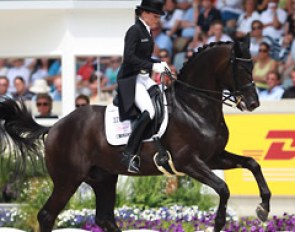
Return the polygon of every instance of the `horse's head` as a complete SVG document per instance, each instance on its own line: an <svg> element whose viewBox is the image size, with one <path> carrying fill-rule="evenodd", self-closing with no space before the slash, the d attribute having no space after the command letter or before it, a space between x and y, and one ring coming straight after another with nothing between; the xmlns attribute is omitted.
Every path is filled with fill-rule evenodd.
<svg viewBox="0 0 295 232"><path fill-rule="evenodd" d="M253 64L249 50L250 42L250 37L249 35L241 42L234 42L232 47L230 59L232 77L229 83L228 88L232 95L236 98L236 102L237 106L240 110L245 110L252 111L260 105L255 85L252 76Z"/></svg>
<svg viewBox="0 0 295 232"><path fill-rule="evenodd" d="M250 37L249 35L241 42L219 42L206 45L199 49L188 61L180 71L177 82L186 87L197 95L203 96L204 98L219 102L222 94L224 98L222 102L226 104L226 100L232 101L241 110L246 110L251 111L259 106L259 101L252 75L253 65L249 49L250 43Z"/></svg>

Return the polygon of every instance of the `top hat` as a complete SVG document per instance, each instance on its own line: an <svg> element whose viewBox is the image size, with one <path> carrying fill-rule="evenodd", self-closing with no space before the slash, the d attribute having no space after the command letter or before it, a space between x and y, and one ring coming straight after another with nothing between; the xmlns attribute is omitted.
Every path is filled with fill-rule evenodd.
<svg viewBox="0 0 295 232"><path fill-rule="evenodd" d="M163 10L163 6L164 4L162 0L142 0L141 5L137 6L137 9L139 9L151 12L159 15L163 15L165 14Z"/></svg>

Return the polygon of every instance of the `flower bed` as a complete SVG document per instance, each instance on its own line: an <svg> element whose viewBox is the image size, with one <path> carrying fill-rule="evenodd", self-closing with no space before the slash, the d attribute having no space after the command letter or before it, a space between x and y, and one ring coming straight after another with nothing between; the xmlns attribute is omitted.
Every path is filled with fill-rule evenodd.
<svg viewBox="0 0 295 232"><path fill-rule="evenodd" d="M203 230L214 225L214 210L206 212L198 210L197 206L189 207L178 206L176 205L169 207L163 207L155 209L143 209L143 210L133 207L123 207L115 210L115 214L118 225L124 230L135 229L148 229L163 232L189 232ZM224 231L257 232L295 231L295 215L284 214L283 216L279 217L275 216L271 218L265 223L261 223L258 219L251 217L246 217L238 219L234 214L229 214L227 217L227 223ZM57 228L80 228L94 232L103 232L99 227L95 225L95 210L84 209L82 210L66 210L58 216L57 223ZM18 217L19 219L18 211L14 209L12 210L0 210L0 227L13 222Z"/></svg>

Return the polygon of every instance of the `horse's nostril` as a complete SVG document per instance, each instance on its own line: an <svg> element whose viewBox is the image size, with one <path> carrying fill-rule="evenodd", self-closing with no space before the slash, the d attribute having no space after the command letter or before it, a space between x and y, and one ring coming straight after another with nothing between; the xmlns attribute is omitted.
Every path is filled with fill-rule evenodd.
<svg viewBox="0 0 295 232"><path fill-rule="evenodd" d="M250 104L250 105L249 109L252 110L253 110L259 106L260 105L258 101L252 101Z"/></svg>

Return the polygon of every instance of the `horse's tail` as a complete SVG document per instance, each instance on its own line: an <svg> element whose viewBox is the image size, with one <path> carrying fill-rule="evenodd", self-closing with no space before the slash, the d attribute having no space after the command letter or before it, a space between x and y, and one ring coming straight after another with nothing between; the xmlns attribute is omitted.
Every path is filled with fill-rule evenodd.
<svg viewBox="0 0 295 232"><path fill-rule="evenodd" d="M30 151L30 153L39 154L40 152L40 142L37 141L45 134L47 134L50 128L40 125L36 123L32 116L30 112L23 101L17 102L12 99L8 98L0 97L0 142L1 140L0 149L0 154L4 152L8 146L12 150L18 149L23 157Z"/></svg>

